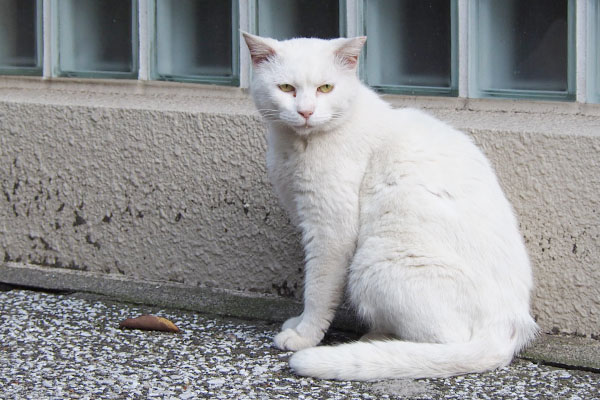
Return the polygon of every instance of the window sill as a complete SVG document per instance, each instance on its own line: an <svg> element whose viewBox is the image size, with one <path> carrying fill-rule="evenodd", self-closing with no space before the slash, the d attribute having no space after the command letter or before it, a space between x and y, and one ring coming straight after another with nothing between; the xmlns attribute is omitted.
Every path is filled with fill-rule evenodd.
<svg viewBox="0 0 600 400"><path fill-rule="evenodd" d="M163 111L255 116L257 113L246 89L211 85L154 81L81 79L65 78L44 79L37 77L24 77L2 76L0 80L0 101L5 102L73 106L137 109ZM473 132L507 132L600 137L600 104L586 104L571 102L513 100L507 99L473 99L442 97L408 96L384 94L383 98L395 107L411 107L424 109L462 130Z"/></svg>
<svg viewBox="0 0 600 400"><path fill-rule="evenodd" d="M245 89L224 86L156 81L101 79L57 78L47 79L27 77L0 76L0 101L10 102L55 105L155 110L161 111L196 112L224 114L252 114L256 112Z"/></svg>
<svg viewBox="0 0 600 400"><path fill-rule="evenodd" d="M483 131L529 133L559 135L600 136L600 104L587 104L571 102L541 101L506 99L479 99L384 95L383 98L395 107L411 107L420 108L434 114L443 120L460 129L468 131Z"/></svg>

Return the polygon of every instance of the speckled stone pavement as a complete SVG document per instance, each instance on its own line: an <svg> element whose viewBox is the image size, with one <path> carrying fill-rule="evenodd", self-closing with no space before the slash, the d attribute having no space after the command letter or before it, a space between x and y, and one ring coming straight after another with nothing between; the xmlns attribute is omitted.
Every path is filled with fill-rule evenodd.
<svg viewBox="0 0 600 400"><path fill-rule="evenodd" d="M120 303L97 297L79 294L54 294L14 289L0 292L0 398L6 399L220 399L529 399L600 399L600 374L553 368L518 359L509 367L488 373L447 379L403 380L369 383L324 381L294 376L287 366L288 353L278 351L270 344L278 325L256 321L234 320L175 310L167 310ZM179 334L118 329L120 320L150 312L170 319L183 331ZM327 340L333 342L348 339L341 334L331 334Z"/></svg>

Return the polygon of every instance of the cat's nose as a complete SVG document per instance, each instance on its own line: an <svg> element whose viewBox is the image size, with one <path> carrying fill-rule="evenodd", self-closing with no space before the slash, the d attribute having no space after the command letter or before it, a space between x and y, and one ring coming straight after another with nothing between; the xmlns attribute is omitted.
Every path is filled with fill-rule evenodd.
<svg viewBox="0 0 600 400"><path fill-rule="evenodd" d="M310 117L314 112L314 111L309 110L307 111L298 111L298 115L299 114L305 118L307 121Z"/></svg>

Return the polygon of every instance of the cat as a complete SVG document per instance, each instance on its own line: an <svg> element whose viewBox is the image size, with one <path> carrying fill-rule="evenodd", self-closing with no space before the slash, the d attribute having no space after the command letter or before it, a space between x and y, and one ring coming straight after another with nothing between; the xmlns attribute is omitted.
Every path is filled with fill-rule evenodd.
<svg viewBox="0 0 600 400"><path fill-rule="evenodd" d="M327 379L352 380L441 377L491 370L509 364L514 355L534 339L539 329L529 313L532 274L528 256L512 209L488 160L467 135L417 109L394 109L357 78L357 65L366 37L330 39L301 38L279 41L243 33L253 64L251 94L267 128L267 171L279 201L301 233L305 256L304 310L301 315L287 320L273 341L278 349L295 351L288 363L297 374ZM318 346L346 292L353 307L371 330L361 341L333 346Z"/></svg>

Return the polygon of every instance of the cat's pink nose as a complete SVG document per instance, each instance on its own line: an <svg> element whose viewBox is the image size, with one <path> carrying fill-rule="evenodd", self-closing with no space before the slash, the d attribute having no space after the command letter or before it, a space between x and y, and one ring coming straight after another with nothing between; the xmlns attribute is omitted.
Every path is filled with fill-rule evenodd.
<svg viewBox="0 0 600 400"><path fill-rule="evenodd" d="M302 116L303 116L307 121L313 113L315 111L298 111L298 113Z"/></svg>

